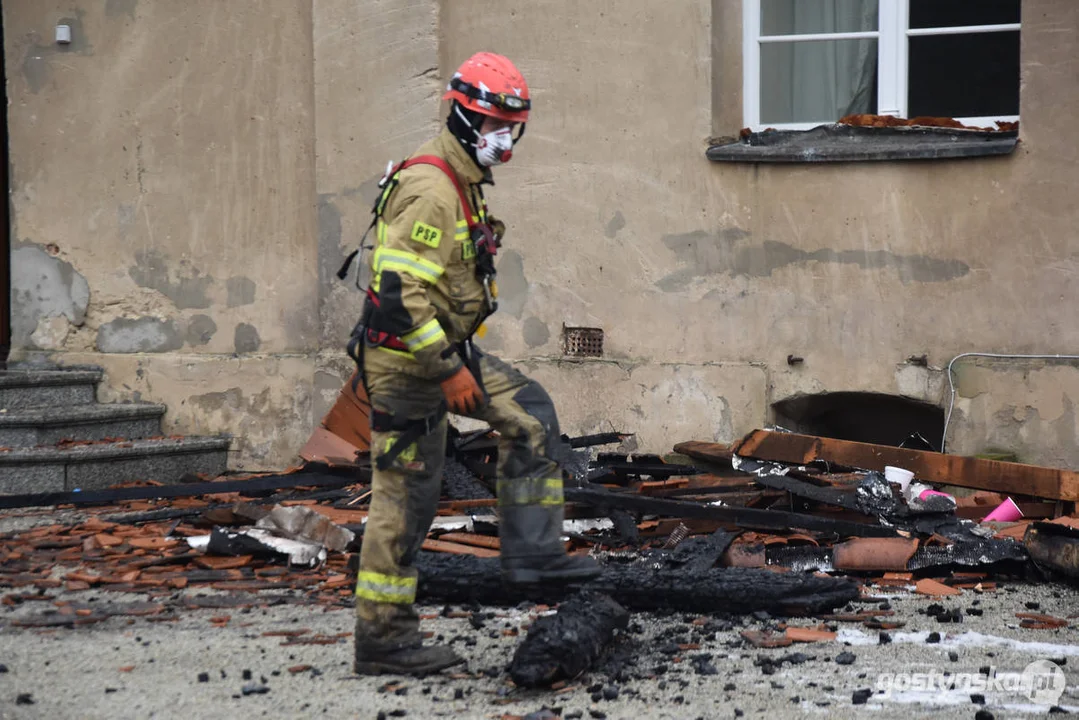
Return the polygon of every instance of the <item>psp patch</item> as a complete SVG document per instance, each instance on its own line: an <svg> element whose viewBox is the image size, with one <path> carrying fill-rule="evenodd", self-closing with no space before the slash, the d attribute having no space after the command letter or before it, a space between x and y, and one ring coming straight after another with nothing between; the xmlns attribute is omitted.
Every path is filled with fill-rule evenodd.
<svg viewBox="0 0 1079 720"><path fill-rule="evenodd" d="M441 241L442 231L438 229L420 221L416 221L413 227L410 237L413 240L427 245L432 248L437 248Z"/></svg>

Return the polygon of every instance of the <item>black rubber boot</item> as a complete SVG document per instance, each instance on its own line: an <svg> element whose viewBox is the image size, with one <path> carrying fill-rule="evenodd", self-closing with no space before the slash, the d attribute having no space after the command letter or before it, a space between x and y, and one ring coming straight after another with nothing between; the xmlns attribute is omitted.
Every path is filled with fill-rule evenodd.
<svg viewBox="0 0 1079 720"><path fill-rule="evenodd" d="M501 563L503 582L508 585L568 584L588 581L599 576L602 569L593 558L582 556L572 556L564 555L532 558L503 558Z"/></svg>
<svg viewBox="0 0 1079 720"><path fill-rule="evenodd" d="M399 674L403 675L420 676L429 675L466 662L463 658L446 645L419 646L400 648L389 651L367 649L357 644L354 665L354 672L361 675Z"/></svg>

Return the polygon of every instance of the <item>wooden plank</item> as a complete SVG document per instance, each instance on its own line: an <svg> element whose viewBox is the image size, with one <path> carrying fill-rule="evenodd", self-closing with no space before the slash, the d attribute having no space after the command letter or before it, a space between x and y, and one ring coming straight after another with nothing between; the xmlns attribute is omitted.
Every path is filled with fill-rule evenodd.
<svg viewBox="0 0 1079 720"><path fill-rule="evenodd" d="M342 487L368 481L370 477L370 469L364 468L357 471L354 476L339 476L316 472L298 472L251 477L246 479L202 482L177 485L145 487L141 486L78 492L53 492L33 494L0 495L0 509L7 509L66 504L81 506L115 503L135 499L148 499L178 498L227 493L251 494L296 487Z"/></svg>
<svg viewBox="0 0 1079 720"><path fill-rule="evenodd" d="M734 452L740 456L779 462L805 464L819 460L862 469L882 471L887 464L912 470L918 479L940 483L1012 494L1029 495L1057 500L1079 501L1079 473L1058 469L951 455L797 434L755 430L734 446Z"/></svg>
<svg viewBox="0 0 1079 720"><path fill-rule="evenodd" d="M689 478L672 478L668 480L652 481L641 482L636 489L640 494L651 495L660 494L661 491L681 488L685 488L689 483Z"/></svg>
<svg viewBox="0 0 1079 720"><path fill-rule="evenodd" d="M500 538L470 533L451 532L443 534L438 538L439 540L495 550L500 550Z"/></svg>
<svg viewBox="0 0 1079 720"><path fill-rule="evenodd" d="M461 555L471 555L484 558L498 557L500 553L495 550L456 543L430 539L427 539L423 541L422 549L433 552L447 553Z"/></svg>
<svg viewBox="0 0 1079 720"><path fill-rule="evenodd" d="M685 455L691 458L728 466L732 463L733 452L730 446L710 442L688 441L674 445L674 452Z"/></svg>
<svg viewBox="0 0 1079 720"><path fill-rule="evenodd" d="M690 477L688 487L693 488L747 489L753 488L757 487L753 477L743 473L739 473L735 475L702 474Z"/></svg>
<svg viewBox="0 0 1079 720"><path fill-rule="evenodd" d="M711 519L745 528L788 531L794 529L833 532L842 535L858 537L893 537L897 535L895 530L885 526L826 519L810 515L778 511L706 505L596 489L572 488L566 487L564 491L566 499L575 502L587 503L605 509L616 508L649 514L687 518Z"/></svg>

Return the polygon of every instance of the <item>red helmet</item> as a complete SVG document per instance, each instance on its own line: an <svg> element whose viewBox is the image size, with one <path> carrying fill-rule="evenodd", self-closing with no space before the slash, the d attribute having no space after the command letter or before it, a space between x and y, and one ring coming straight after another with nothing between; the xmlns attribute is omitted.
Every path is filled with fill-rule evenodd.
<svg viewBox="0 0 1079 720"><path fill-rule="evenodd" d="M476 112L506 121L523 123L528 121L531 104L526 81L511 61L503 56L487 52L478 52L462 64L451 80L443 97L444 100L456 100L464 107Z"/></svg>

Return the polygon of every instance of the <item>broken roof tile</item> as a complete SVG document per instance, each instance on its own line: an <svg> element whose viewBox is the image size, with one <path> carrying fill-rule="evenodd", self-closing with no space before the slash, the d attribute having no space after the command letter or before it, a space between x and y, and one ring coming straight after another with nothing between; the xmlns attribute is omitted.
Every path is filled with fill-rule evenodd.
<svg viewBox="0 0 1079 720"><path fill-rule="evenodd" d="M927 595L935 597L957 595L961 595L961 590L946 585L930 578L924 578L917 581L915 586L915 590L918 594Z"/></svg>

